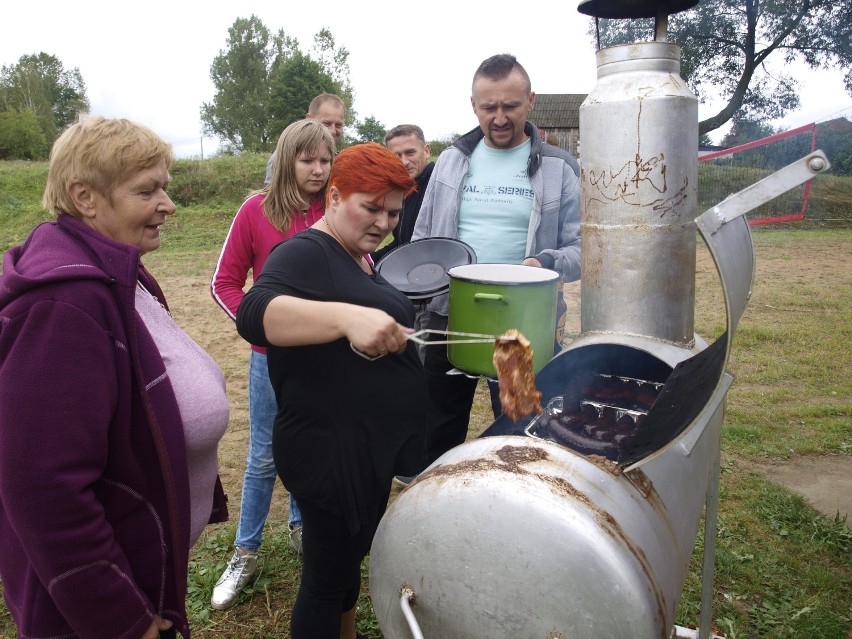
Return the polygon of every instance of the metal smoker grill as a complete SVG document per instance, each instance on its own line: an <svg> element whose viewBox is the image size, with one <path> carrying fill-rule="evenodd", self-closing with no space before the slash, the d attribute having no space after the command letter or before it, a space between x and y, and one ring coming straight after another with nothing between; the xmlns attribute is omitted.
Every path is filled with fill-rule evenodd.
<svg viewBox="0 0 852 639"><path fill-rule="evenodd" d="M503 415L478 439L449 450L399 495L381 522L371 550L370 589L374 608L386 639L518 639L707 638L710 631L721 428L726 394L734 378L725 369L735 329L750 296L755 254L745 212L829 168L824 155L818 151L697 216L697 102L679 75L679 47L663 40L666 11L695 5L672 0L643 15L611 15L621 3L634 12L637 4L589 0L580 7L603 17L657 17L656 40L598 51L598 84L581 106L582 234L581 335L540 370L536 382L550 411L543 417L514 423ZM702 234L719 270L727 313L727 331L709 347L693 331L696 230ZM705 514L702 604L697 633L673 624L703 510ZM633 409L636 429L609 427L600 438L566 416L590 406L600 410ZM613 404L613 390L595 391L599 380L626 380L657 394L649 408ZM558 438L542 423L565 416L567 425Z"/></svg>

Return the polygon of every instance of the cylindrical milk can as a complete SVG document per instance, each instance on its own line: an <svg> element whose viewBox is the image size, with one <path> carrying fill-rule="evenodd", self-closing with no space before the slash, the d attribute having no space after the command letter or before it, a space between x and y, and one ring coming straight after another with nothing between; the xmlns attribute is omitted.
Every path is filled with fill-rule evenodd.
<svg viewBox="0 0 852 639"><path fill-rule="evenodd" d="M680 75L680 48L671 42L655 41L606 48L597 52L598 82L580 108L582 204L581 217L582 254L581 309L581 330L583 334L616 333L648 337L683 346L691 345L694 335L694 278L696 245L698 120L697 101Z"/></svg>

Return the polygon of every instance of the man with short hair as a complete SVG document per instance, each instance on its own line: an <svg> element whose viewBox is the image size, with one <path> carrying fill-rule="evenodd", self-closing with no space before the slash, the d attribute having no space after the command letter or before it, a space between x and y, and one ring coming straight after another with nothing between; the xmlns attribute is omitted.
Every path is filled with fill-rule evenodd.
<svg viewBox="0 0 852 639"><path fill-rule="evenodd" d="M542 142L538 129L527 119L536 101L528 74L513 55L501 54L484 60L473 76L471 103L480 125L460 138L440 156L420 210L412 240L428 237L454 237L472 246L480 263L512 263L557 270L565 282L580 278L580 187L578 162L564 150ZM427 346L425 364L431 404L427 435L427 452L430 463L449 449L465 441L477 380L463 375L447 375L452 368L445 346ZM430 328L446 330L449 310L448 294L434 298L430 304ZM492 401L497 415L500 407L492 388Z"/></svg>
<svg viewBox="0 0 852 639"><path fill-rule="evenodd" d="M385 246L373 253L373 260L377 262L396 247L410 242L418 215L434 166L431 160L431 146L427 143L422 128L413 124L401 124L391 129L384 137L384 143L387 148L399 157L408 173L417 183L417 189L413 194L406 198L400 220L392 232L392 241Z"/></svg>
<svg viewBox="0 0 852 639"><path fill-rule="evenodd" d="M376 264L392 250L411 241L419 211L435 165L431 160L431 147L426 141L422 128L413 124L401 124L388 131L384 138L385 146L399 157L410 176L417 181L416 191L405 198L403 210L398 224L392 231L393 240L370 256ZM425 301L416 303L415 323L413 327L415 331L425 328L429 315ZM425 347L421 345L418 349L421 362L425 359Z"/></svg>
<svg viewBox="0 0 852 639"><path fill-rule="evenodd" d="M319 122L328 129L336 144L342 135L345 122L345 104L341 98L334 94L324 92L311 99L305 119L312 119ZM271 181L274 153L268 159L264 184L268 185Z"/></svg>

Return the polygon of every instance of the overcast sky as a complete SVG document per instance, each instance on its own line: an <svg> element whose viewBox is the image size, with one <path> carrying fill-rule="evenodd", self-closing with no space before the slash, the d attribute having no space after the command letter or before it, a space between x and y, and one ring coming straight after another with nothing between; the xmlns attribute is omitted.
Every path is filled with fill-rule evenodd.
<svg viewBox="0 0 852 639"><path fill-rule="evenodd" d="M590 18L576 12L578 0L556 3L543 0L474 2L438 0L414 3L382 0L355 3L350 0L206 2L149 0L132 4L101 1L12 0L0 10L0 65L14 65L22 55L44 52L56 56L67 69L78 68L86 84L93 114L130 118L148 125L174 145L178 157L210 156L218 144L212 139L201 140L200 106L215 95L209 72L214 57L227 46L228 29L236 19L256 15L273 33L279 29L298 39L303 52L311 49L314 33L327 26L339 45L349 49L350 78L355 92L355 108L360 119L374 115L386 128L405 122L419 123L430 140L469 130L477 124L469 103L471 77L480 61L496 53L513 53L526 68L537 93L588 93L597 81L594 48L586 33ZM782 121L786 129L840 115L852 116L852 98L844 92L840 72L803 72L802 108ZM706 118L715 110L702 105L699 115Z"/></svg>

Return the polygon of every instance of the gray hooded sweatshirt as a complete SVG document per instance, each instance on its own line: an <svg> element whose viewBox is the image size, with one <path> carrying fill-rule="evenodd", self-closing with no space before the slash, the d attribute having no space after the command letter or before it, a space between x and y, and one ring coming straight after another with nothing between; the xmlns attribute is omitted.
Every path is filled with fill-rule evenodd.
<svg viewBox="0 0 852 639"><path fill-rule="evenodd" d="M544 267L557 271L566 283L580 278L580 194L579 167L575 159L563 149L542 142L537 128L530 122L526 122L524 131L531 141L531 150L527 168L534 199L527 238L526 255L538 259ZM436 164L419 213L411 241L429 237L458 238L458 217L463 188L472 152L484 135L478 127L461 137L441 154ZM448 316L448 293L434 297L427 309L441 315Z"/></svg>

